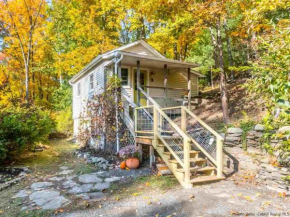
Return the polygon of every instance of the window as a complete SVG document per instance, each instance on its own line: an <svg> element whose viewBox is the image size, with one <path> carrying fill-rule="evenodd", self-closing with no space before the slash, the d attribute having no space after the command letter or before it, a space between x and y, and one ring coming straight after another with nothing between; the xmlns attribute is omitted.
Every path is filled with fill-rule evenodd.
<svg viewBox="0 0 290 217"><path fill-rule="evenodd" d="M77 95L80 96L81 94L81 85L80 81L77 85Z"/></svg>
<svg viewBox="0 0 290 217"><path fill-rule="evenodd" d="M89 78L90 84L89 82L90 89L91 91L94 87L94 76L92 73Z"/></svg>
<svg viewBox="0 0 290 217"><path fill-rule="evenodd" d="M129 77L128 79L129 75L129 69L127 68L121 68L121 80L122 78L121 84L124 86L128 86L129 84Z"/></svg>

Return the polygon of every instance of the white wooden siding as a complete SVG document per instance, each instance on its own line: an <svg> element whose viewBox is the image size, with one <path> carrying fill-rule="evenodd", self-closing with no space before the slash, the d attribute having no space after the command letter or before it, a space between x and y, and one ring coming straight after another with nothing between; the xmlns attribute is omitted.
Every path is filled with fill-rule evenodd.
<svg viewBox="0 0 290 217"><path fill-rule="evenodd" d="M103 93L104 87L104 82L105 70L104 66L107 62L102 62L102 63L98 65L94 68L77 82L73 85L73 108L74 130L74 134L77 135L79 127L79 118L81 114L85 111L85 107L88 101L90 95L99 94ZM90 90L90 86L89 85L90 81L89 78L92 73L94 76L94 86L93 90ZM81 93L78 97L77 90L78 86L77 88L79 81L80 83L81 89Z"/></svg>

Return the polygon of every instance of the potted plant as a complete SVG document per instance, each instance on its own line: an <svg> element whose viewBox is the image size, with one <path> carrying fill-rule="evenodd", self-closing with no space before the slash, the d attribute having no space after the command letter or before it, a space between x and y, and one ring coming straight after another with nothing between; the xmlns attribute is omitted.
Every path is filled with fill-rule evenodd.
<svg viewBox="0 0 290 217"><path fill-rule="evenodd" d="M134 145L130 145L123 148L119 151L119 156L126 161L126 166L131 169L137 169L139 167L140 163L139 159L140 155L140 154L137 149L136 149Z"/></svg>

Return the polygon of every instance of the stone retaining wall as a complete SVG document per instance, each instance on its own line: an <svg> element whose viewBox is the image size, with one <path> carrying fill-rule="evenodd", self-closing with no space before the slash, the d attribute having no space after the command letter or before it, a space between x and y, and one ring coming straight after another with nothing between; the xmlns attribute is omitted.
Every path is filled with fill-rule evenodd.
<svg viewBox="0 0 290 217"><path fill-rule="evenodd" d="M259 181L267 186L267 188L281 192L286 192L290 193L290 182L285 179L290 176L290 167L281 167L273 165L277 159L274 155L274 157L267 154L265 150L262 149L262 140L264 129L263 125L258 124L251 130L247 133L246 138L247 151L243 150L242 139L243 130L240 128L229 128L226 133L224 137L225 137L224 147L225 155L224 159L225 159L224 165L230 170L238 171L239 170L252 171L256 173L256 177ZM269 144L273 147L275 147L280 144L282 140L272 139ZM289 131L290 126L284 126L277 131L284 132Z"/></svg>

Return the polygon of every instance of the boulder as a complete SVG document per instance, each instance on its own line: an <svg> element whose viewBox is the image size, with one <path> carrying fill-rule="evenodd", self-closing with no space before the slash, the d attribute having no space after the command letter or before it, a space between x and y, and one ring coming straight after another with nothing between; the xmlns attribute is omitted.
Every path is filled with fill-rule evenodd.
<svg viewBox="0 0 290 217"><path fill-rule="evenodd" d="M227 131L228 134L237 134L241 135L243 132L244 131L240 128L235 128L231 127L233 128L228 128Z"/></svg>
<svg viewBox="0 0 290 217"><path fill-rule="evenodd" d="M256 126L255 124L254 130L257 131L264 131L265 130L265 126L261 124L257 124Z"/></svg>
<svg viewBox="0 0 290 217"><path fill-rule="evenodd" d="M101 191L105 189L108 189L110 186L110 182L106 182L102 183L97 183L92 189L92 190L96 190Z"/></svg>
<svg viewBox="0 0 290 217"><path fill-rule="evenodd" d="M78 176L79 182L84 183L98 183L102 182L102 179L98 178L95 174L82 174L84 175L80 175L79 178Z"/></svg>
<svg viewBox="0 0 290 217"><path fill-rule="evenodd" d="M35 205L42 206L52 200L60 195L60 192L53 190L45 190L41 191L37 191L33 193L29 196L30 200L31 200L37 204Z"/></svg>
<svg viewBox="0 0 290 217"><path fill-rule="evenodd" d="M63 196L58 196L60 197L55 198L41 207L43 208L41 209L46 210L52 210L57 209L65 205L67 205L71 202Z"/></svg>
<svg viewBox="0 0 290 217"><path fill-rule="evenodd" d="M37 190L46 189L46 188L51 186L54 184L51 182L35 182L37 183L33 183L31 186L31 187L33 190Z"/></svg>
<svg viewBox="0 0 290 217"><path fill-rule="evenodd" d="M92 184L85 184L78 186L74 186L73 188L68 191L68 193L73 194L85 193L90 192L93 186Z"/></svg>
<svg viewBox="0 0 290 217"><path fill-rule="evenodd" d="M280 128L279 128L278 132L281 133L283 133L290 132L290 126L284 126Z"/></svg>

